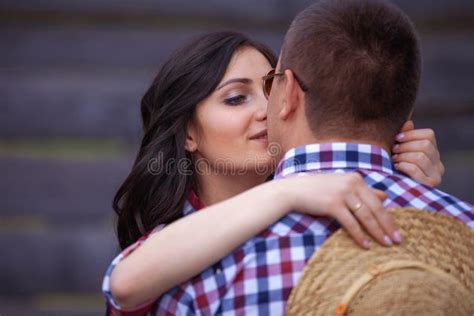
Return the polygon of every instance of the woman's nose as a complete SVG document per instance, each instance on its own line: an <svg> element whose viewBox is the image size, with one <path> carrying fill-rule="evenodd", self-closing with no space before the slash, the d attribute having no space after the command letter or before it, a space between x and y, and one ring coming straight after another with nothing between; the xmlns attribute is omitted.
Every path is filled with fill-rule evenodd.
<svg viewBox="0 0 474 316"><path fill-rule="evenodd" d="M266 120L267 116L267 100L261 100L255 110L256 111L255 115L258 121L259 120Z"/></svg>

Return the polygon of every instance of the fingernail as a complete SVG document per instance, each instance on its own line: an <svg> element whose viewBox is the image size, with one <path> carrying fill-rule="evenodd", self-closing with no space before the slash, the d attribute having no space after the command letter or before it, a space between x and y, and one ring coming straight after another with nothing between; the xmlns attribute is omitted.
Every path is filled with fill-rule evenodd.
<svg viewBox="0 0 474 316"><path fill-rule="evenodd" d="M398 231L395 231L393 234L393 238L395 242L400 243L401 243L402 238L401 237L401 236Z"/></svg>
<svg viewBox="0 0 474 316"><path fill-rule="evenodd" d="M393 151L395 152L399 150L400 146L398 144L393 146Z"/></svg>
<svg viewBox="0 0 474 316"><path fill-rule="evenodd" d="M392 156L392 159L395 160L400 156L397 154L396 154Z"/></svg>
<svg viewBox="0 0 474 316"><path fill-rule="evenodd" d="M384 237L384 241L387 246L392 246L393 244L390 238L386 235Z"/></svg>
<svg viewBox="0 0 474 316"><path fill-rule="evenodd" d="M369 241L368 240L364 240L363 243L364 248L369 249L370 249Z"/></svg>
<svg viewBox="0 0 474 316"><path fill-rule="evenodd" d="M396 136L396 140L400 141L401 140L405 137L405 134L403 133L401 133Z"/></svg>

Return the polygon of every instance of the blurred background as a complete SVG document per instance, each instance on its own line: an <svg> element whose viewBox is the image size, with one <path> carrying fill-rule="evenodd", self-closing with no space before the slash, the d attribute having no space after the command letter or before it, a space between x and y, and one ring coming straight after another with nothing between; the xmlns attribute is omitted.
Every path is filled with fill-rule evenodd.
<svg viewBox="0 0 474 316"><path fill-rule="evenodd" d="M229 29L243 32L268 44L278 53L285 31L295 14L312 1L266 0L201 1L183 0L68 0L0 0L0 193L0 315L103 315L104 305L100 290L103 273L118 249L114 234L113 210L110 205L113 195L130 168L140 139L139 101L161 63L172 50L192 36L202 32ZM473 203L474 155L474 5L473 0L435 1L396 0L398 4L413 18L419 30L423 48L424 70L415 118L416 127L432 127L436 132L440 150L447 170L441 188Z"/></svg>

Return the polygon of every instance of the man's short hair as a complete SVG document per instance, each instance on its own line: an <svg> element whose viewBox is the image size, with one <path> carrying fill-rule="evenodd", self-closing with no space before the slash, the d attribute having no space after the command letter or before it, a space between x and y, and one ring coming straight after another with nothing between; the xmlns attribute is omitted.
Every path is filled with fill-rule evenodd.
<svg viewBox="0 0 474 316"><path fill-rule="evenodd" d="M411 21L398 7L386 1L378 0L326 0L315 3L296 16L287 32L283 45L281 59L281 70L292 69L297 77L309 87L306 93L306 115L312 130L316 137L343 137L373 139L390 143L412 111L418 90L421 68L420 50L417 34Z"/></svg>

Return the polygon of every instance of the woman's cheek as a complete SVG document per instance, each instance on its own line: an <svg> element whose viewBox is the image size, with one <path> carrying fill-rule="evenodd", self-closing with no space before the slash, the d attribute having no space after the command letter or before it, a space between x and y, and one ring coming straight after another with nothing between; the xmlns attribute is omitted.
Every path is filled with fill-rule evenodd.
<svg viewBox="0 0 474 316"><path fill-rule="evenodd" d="M229 142L234 142L244 138L246 135L248 124L248 116L244 109L242 108L227 107L216 113L217 114L214 118L214 132L222 141Z"/></svg>

